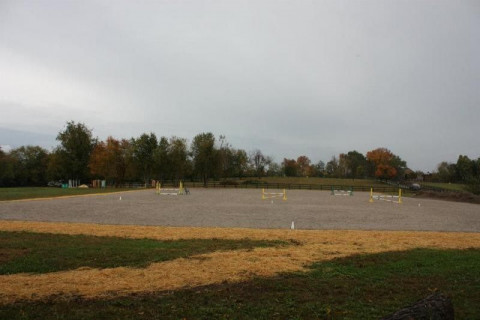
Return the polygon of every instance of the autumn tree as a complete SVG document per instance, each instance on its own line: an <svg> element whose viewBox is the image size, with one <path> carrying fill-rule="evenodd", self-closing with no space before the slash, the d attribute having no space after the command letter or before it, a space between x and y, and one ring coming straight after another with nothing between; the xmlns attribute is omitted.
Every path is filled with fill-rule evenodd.
<svg viewBox="0 0 480 320"><path fill-rule="evenodd" d="M110 176L109 169L110 162L107 158L106 143L100 140L95 146L91 154L89 164L90 172L93 176L97 176L105 178Z"/></svg>
<svg viewBox="0 0 480 320"><path fill-rule="evenodd" d="M367 153L367 160L374 165L374 176L378 178L389 179L393 178L398 174L394 167L389 164L393 157L393 155L388 149L384 148L378 148Z"/></svg>
<svg viewBox="0 0 480 320"><path fill-rule="evenodd" d="M282 165L285 176L292 177L294 177L298 175L298 165L296 160L294 159L290 159L284 158Z"/></svg>
<svg viewBox="0 0 480 320"><path fill-rule="evenodd" d="M296 162L297 164L297 174L303 177L310 176L312 171L311 165L311 161L307 156L303 155L298 157Z"/></svg>
<svg viewBox="0 0 480 320"><path fill-rule="evenodd" d="M374 176L378 178L387 179L392 179L402 174L406 167L406 162L402 160L399 156L394 155L391 151L385 148L378 148L368 152L366 157L368 162L372 164L374 171Z"/></svg>
<svg viewBox="0 0 480 320"><path fill-rule="evenodd" d="M97 143L92 152L90 159L89 166L91 174L105 179L116 184L123 182L130 162L127 154L130 146L129 141L124 139L120 141L110 136L105 142L102 141Z"/></svg>

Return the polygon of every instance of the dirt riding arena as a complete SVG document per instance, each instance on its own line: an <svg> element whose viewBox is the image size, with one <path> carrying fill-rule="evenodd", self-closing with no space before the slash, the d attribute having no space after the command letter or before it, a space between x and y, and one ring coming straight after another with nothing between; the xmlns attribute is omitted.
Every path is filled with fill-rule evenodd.
<svg viewBox="0 0 480 320"><path fill-rule="evenodd" d="M403 197L403 204L380 201L369 203L369 193L356 192L353 196L333 196L326 191L287 190L287 202L280 198L261 200L261 189L199 189L191 189L191 194L186 196L164 196L156 195L154 190L148 190L100 195L26 201L0 202L0 220L11 220L90 223L128 225L144 225L190 227L212 227L278 229L290 229L293 220L296 229L363 230L445 231L468 232L480 232L480 205Z"/></svg>
<svg viewBox="0 0 480 320"><path fill-rule="evenodd" d="M0 281L3 285L0 295L0 304L24 300L40 300L55 297L65 300L69 297L108 298L136 293L161 292L221 283L247 281L253 277L269 277L283 272L306 271L313 262L352 255L424 248L463 249L480 247L480 206L441 201L405 198L403 204L380 202L369 203L369 193L357 193L353 196L331 196L329 192L311 191L287 191L288 200L261 200L261 190L211 189L193 189L189 196L157 196L153 190L42 200L0 202L0 230L68 234L78 234L164 240L183 239L254 239L294 241L295 245L247 250L222 251L199 255L195 259L183 258L152 264L145 268L131 268L123 267L100 269L84 267L72 270L42 274L22 274L0 275ZM463 232L417 232L412 230L451 231L467 231ZM295 221L295 230L290 230L291 221ZM338 229L334 230L301 230L297 229ZM406 230L402 231L382 231L378 230Z"/></svg>

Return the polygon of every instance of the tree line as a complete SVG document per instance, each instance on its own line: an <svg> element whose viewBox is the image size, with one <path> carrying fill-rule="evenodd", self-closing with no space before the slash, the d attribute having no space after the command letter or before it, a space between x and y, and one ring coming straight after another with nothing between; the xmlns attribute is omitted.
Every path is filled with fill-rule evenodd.
<svg viewBox="0 0 480 320"><path fill-rule="evenodd" d="M197 134L190 143L184 138L174 136L158 138L154 133L145 133L136 138L126 139L117 139L111 136L102 141L94 137L92 131L84 124L71 121L57 134L59 145L50 152L38 146L23 146L4 153L0 148L0 186L39 186L46 185L48 181L63 181L74 179L87 183L93 179L106 179L109 185L117 185L127 182L140 181L147 183L153 179L160 181L201 180L206 184L209 179L218 179L275 176L307 177L366 178L396 179L401 180L412 177L416 174L408 170L406 162L386 148L378 148L363 154L354 150L334 156L326 164L322 161L313 164L307 156L302 155L295 159L284 159L280 164L257 149L249 152L232 147L223 135L217 138L210 132ZM471 165L476 166L477 173L480 160Z"/></svg>
<svg viewBox="0 0 480 320"><path fill-rule="evenodd" d="M467 190L476 194L480 194L480 157L477 159L471 159L465 155L459 155L456 163L453 163L444 161L439 164L436 171L429 176L429 180L433 182L456 183L461 183L466 184Z"/></svg>

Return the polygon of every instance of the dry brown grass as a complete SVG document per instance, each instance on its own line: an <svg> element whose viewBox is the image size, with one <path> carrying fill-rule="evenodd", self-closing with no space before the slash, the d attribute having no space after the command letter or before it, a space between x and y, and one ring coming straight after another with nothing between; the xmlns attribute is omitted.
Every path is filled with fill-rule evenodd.
<svg viewBox="0 0 480 320"><path fill-rule="evenodd" d="M76 270L43 274L20 274L0 276L2 287L0 294L0 303L8 303L21 299L29 299L36 300L60 294L64 297L79 295L89 298L100 297L108 297L137 292L148 292L177 289L219 283L225 281L234 282L247 280L253 276L272 276L280 272L301 271L314 261L325 260L361 253L375 253L387 251L404 250L421 247L427 248L449 248L453 249L480 248L480 233L405 232L389 231L336 231L276 230L171 227L135 226L122 226L87 224L0 221L0 231L23 231L64 234L77 234L134 238L148 238L161 240L217 238L222 239L243 239L292 240L297 244L288 247L266 248L204 254L187 259L180 259L159 263L155 263L144 269L126 268L95 269L81 268Z"/></svg>

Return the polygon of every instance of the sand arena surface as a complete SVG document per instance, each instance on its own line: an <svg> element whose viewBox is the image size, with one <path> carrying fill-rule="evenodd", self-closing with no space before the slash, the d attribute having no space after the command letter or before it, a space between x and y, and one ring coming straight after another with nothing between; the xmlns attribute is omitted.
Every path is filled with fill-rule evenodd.
<svg viewBox="0 0 480 320"><path fill-rule="evenodd" d="M287 202L280 199L268 200L261 200L261 189L191 189L191 194L187 196L158 196L153 189L133 192L42 200L0 202L0 220L12 220L89 223L129 225L155 225L160 226L288 229L294 220L296 229L382 230L480 232L480 205L424 199L403 198L403 205L380 201L369 203L369 193L357 192L352 196L332 196L326 191L287 190Z"/></svg>

